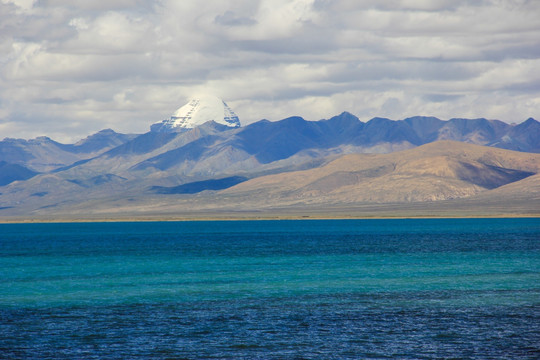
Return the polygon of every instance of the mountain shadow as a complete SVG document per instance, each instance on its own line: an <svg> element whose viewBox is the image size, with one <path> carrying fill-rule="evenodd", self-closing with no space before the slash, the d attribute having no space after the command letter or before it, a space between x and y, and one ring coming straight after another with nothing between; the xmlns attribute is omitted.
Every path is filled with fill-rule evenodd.
<svg viewBox="0 0 540 360"><path fill-rule="evenodd" d="M23 166L15 164L11 164L4 161L0 161L0 186L6 185L18 180L26 180L33 177L38 174L38 173L31 170Z"/></svg>
<svg viewBox="0 0 540 360"><path fill-rule="evenodd" d="M159 194L193 194L201 192L207 190L223 190L231 187L241 183L249 179L244 177L239 176L235 176L218 179L212 179L188 183L173 187L167 187L155 186L151 188L151 192L152 191Z"/></svg>

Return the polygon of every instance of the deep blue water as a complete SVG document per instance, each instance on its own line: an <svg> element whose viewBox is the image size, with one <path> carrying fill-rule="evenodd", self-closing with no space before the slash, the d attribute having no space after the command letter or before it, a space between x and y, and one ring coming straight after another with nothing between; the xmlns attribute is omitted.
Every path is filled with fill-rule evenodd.
<svg viewBox="0 0 540 360"><path fill-rule="evenodd" d="M0 224L0 359L412 359L540 359L540 219L417 219L413 220L364 220L102 223L38 224Z"/></svg>

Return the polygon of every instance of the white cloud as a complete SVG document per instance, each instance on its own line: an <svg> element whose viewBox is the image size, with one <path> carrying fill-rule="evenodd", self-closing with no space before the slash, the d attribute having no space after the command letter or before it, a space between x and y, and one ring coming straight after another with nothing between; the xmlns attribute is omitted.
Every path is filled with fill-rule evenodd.
<svg viewBox="0 0 540 360"><path fill-rule="evenodd" d="M152 123L168 116L192 94L208 91L224 98L246 123L265 118L276 120L293 115L300 115L312 120L327 118L347 110L366 120L374 116L398 118L420 114L442 117L488 117L513 122L532 116L540 119L540 25L537 20L540 10L540 2L521 0L395 0L382 2L375 0L211 0L202 2L193 0L99 0L80 2L65 0L0 0L0 136L27 137L48 134L64 139L76 139L106 127L125 132L143 132Z"/></svg>
<svg viewBox="0 0 540 360"><path fill-rule="evenodd" d="M17 12L28 11L32 9L37 0L2 0L3 3L15 5L18 9L17 8Z"/></svg>
<svg viewBox="0 0 540 360"><path fill-rule="evenodd" d="M79 53L106 54L144 53L153 49L153 44L156 39L153 32L153 28L152 24L139 17L128 16L127 14L116 12L107 12L102 15L94 19L76 18L70 20L70 25L74 26L78 32L78 36L66 43L64 50L68 49Z"/></svg>

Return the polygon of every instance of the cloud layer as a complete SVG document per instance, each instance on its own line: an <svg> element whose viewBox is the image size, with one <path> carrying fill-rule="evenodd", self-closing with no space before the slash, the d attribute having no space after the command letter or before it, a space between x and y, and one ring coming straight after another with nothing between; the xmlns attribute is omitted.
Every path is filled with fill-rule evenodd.
<svg viewBox="0 0 540 360"><path fill-rule="evenodd" d="M347 110L366 120L377 115L397 119L415 115L433 115L444 119L454 117L488 117L518 123L529 117L540 117L540 2L533 0L397 0L384 2L373 0L154 0L98 0L77 2L70 0L0 0L0 137L33 137L46 134L58 140L72 141L104 128L125 132L145 132L152 123L169 116L195 93L211 93L221 97L233 108L245 124L264 118L275 120L296 114L315 121Z"/></svg>

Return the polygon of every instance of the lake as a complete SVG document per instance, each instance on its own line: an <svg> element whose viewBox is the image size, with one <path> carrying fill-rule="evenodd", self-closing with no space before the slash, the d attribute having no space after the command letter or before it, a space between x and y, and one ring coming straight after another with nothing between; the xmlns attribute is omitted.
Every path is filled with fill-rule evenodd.
<svg viewBox="0 0 540 360"><path fill-rule="evenodd" d="M428 219L228 221L0 224L0 359L452 359L536 359L540 357L540 219L520 218L512 219Z"/></svg>

